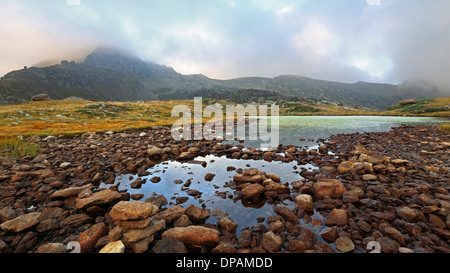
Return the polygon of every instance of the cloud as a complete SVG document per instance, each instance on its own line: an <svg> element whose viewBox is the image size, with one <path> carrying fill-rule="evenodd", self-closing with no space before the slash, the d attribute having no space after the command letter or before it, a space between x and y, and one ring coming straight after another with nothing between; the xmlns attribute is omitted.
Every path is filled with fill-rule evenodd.
<svg viewBox="0 0 450 273"><path fill-rule="evenodd" d="M409 80L424 79L445 88L450 86L450 56L447 51L450 47L450 38L446 34L450 25L450 18L446 15L450 7L450 0L436 0L429 4L419 0L381 0L379 5L372 5L366 0L319 1L305 0L187 1L161 0L143 1L70 0L46 1L3 0L0 13L0 50L2 57L0 64L0 74L50 58L66 58L74 52L86 50L105 43L123 47L134 52L141 57L171 66L181 73L201 73L211 77L223 79L244 76L258 76L273 77L282 74L294 74L323 79L348 82L367 81L398 83Z"/></svg>

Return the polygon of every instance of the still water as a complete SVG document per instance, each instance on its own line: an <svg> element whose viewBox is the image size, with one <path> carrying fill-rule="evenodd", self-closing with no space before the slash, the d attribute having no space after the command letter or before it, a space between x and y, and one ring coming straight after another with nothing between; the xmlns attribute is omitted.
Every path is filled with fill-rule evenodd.
<svg viewBox="0 0 450 273"><path fill-rule="evenodd" d="M258 218L266 218L275 214L273 210L274 206L281 205L293 209L296 205L291 201L284 200L282 204L270 204L266 203L252 204L246 203L239 199L233 189L229 186L238 168L256 168L267 173L274 173L280 176L282 183L298 181L303 179L300 175L301 169L313 170L318 168L311 165L299 165L296 161L288 163L276 162L268 162L261 160L249 160L233 159L210 155L203 157L198 157L189 162L168 161L160 163L149 169L150 175L140 178L148 181L138 189L132 189L129 184L137 179L138 175L122 175L116 177L115 184L119 184L119 190L126 190L131 194L139 193L145 196L139 201L144 201L152 196L163 195L169 203L167 207L175 205L180 198L184 199L180 205L185 208L191 204L207 209L211 213L217 209L227 213L230 218L238 224L237 235L246 227L251 227L258 224ZM361 132L376 132L389 131L393 127L403 125L437 125L450 122L445 118L411 117L395 117L339 116L337 117L280 117L279 131L280 141L283 145L292 144L298 146L313 148L317 146L317 139L321 138L325 139L334 134ZM247 148L252 147L259 148L261 143L257 141L246 141L242 144ZM318 235L324 225L314 226L300 222ZM215 174L213 180L209 182L204 179L207 173ZM218 220L212 214L206 222L215 224ZM316 212L311 217L322 221L322 216ZM150 182L152 178L157 176L161 179L156 183ZM197 190L200 194L194 196L190 194L190 190ZM189 180L191 184L187 187L183 184ZM101 189L111 186L102 184ZM228 141L224 143L238 143L234 141ZM202 165L201 162L206 162L206 166ZM231 166L237 169L226 168Z"/></svg>
<svg viewBox="0 0 450 273"><path fill-rule="evenodd" d="M375 116L279 116L279 142L284 145L309 146L315 146L318 138L327 138L331 135L346 133L365 132L381 132L390 131L392 127L397 127L401 125L438 125L446 123L450 123L450 119L446 118L424 117L397 117ZM244 146L250 148L250 147L259 148L263 142L258 140L245 140ZM268 121L268 128L270 128L270 118ZM235 143L232 140L224 143ZM250 131L247 128L246 132ZM314 141L309 140L314 139Z"/></svg>

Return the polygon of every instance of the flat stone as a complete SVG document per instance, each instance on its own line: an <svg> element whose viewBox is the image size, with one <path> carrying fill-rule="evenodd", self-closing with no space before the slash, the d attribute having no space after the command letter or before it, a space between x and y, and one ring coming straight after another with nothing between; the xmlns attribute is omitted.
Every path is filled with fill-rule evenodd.
<svg viewBox="0 0 450 273"><path fill-rule="evenodd" d="M108 189L93 193L90 197L81 199L78 199L76 205L75 205L77 209L83 209L90 206L95 206L99 205L108 204L119 199L121 199L122 195L119 192Z"/></svg>
<svg viewBox="0 0 450 273"><path fill-rule="evenodd" d="M180 241L172 238L164 238L166 239L159 240L152 249L154 253L188 253L188 251L186 247L183 242Z"/></svg>
<svg viewBox="0 0 450 273"><path fill-rule="evenodd" d="M125 221L130 220L136 220L143 219L147 218L156 214L159 209L157 206L150 203L144 202L122 201L113 206L113 207L109 213L112 219L117 220Z"/></svg>
<svg viewBox="0 0 450 273"><path fill-rule="evenodd" d="M30 213L22 215L16 218L3 223L0 225L0 229L5 231L8 232L17 233L34 226L38 224L40 220L41 214L40 212L32 212L34 213Z"/></svg>
<svg viewBox="0 0 450 273"><path fill-rule="evenodd" d="M74 196L77 196L82 192L86 190L91 190L93 187L92 183L87 185L79 187L72 187L60 190L53 193L50 197L52 199L66 198Z"/></svg>
<svg viewBox="0 0 450 273"><path fill-rule="evenodd" d="M168 230L162 233L162 238L171 238L176 239L182 242L187 246L193 248L204 247L202 246L211 247L216 246L220 241L219 237L219 233L217 230L201 226L189 226L187 227L176 227Z"/></svg>
<svg viewBox="0 0 450 273"><path fill-rule="evenodd" d="M99 253L124 253L125 249L125 246L122 241L119 240L119 241L109 243L101 249Z"/></svg>

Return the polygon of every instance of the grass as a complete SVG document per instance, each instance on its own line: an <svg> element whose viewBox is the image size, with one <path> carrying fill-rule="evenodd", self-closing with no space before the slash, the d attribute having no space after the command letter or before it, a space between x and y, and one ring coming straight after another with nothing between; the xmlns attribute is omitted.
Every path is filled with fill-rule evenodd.
<svg viewBox="0 0 450 273"><path fill-rule="evenodd" d="M442 124L444 125L440 125L438 128L443 131L449 133L450 133L450 124Z"/></svg>
<svg viewBox="0 0 450 273"><path fill-rule="evenodd" d="M82 101L67 101L55 100L40 102L27 102L15 105L0 106L0 137L6 138L16 136L46 136L50 135L57 136L62 135L69 136L83 133L89 131L95 131L99 133L110 131L117 132L149 128L156 126L172 126L180 117L171 117L171 110L177 105L187 105L193 114L194 100L184 100L178 101L174 100L162 101L132 102L104 102ZM419 105L424 105L423 113L401 112L405 107L394 106L394 110L384 112L343 106L338 104L332 104L296 102L283 102L279 104L281 116L306 116L310 115L333 116L367 115L400 116L439 116L446 117L450 116L450 111L445 107L450 104L450 98L419 101ZM214 101L222 105L236 104L227 100L214 100L203 98L203 108Z"/></svg>
<svg viewBox="0 0 450 273"><path fill-rule="evenodd" d="M0 137L0 157L9 157L7 156L16 157L23 157L27 156L34 157L40 152L40 147L36 144L34 142L23 140L19 138L9 137Z"/></svg>
<svg viewBox="0 0 450 273"><path fill-rule="evenodd" d="M387 108L385 113L392 115L404 115L425 116L450 117L450 107L449 109L450 102L450 98L438 98L436 99L424 99L418 100L415 104L407 105L402 105L398 104Z"/></svg>

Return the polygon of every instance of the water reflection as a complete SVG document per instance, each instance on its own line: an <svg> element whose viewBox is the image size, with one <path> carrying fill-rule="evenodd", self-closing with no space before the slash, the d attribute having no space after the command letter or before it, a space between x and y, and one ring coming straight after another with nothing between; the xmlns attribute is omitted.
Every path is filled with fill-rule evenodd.
<svg viewBox="0 0 450 273"><path fill-rule="evenodd" d="M131 195L137 193L145 195L142 200L158 195L162 195L169 201L169 206L177 204L177 199L185 201L180 205L186 208L189 204L203 207L211 211L217 209L226 212L233 221L238 224L238 235L244 227L250 227L257 224L257 218L261 217L266 218L274 214L273 210L274 204L269 204L262 200L258 202L252 202L236 198L235 190L230 187L233 178L237 173L237 169L256 168L267 173L274 173L279 175L282 183L297 181L303 179L300 175L300 167L310 170L316 169L311 165L300 165L295 161L288 163L284 163L276 161L270 162L259 160L241 160L210 155L203 157L197 157L194 161L188 162L167 161L156 165L147 171L151 173L146 177L141 177L142 181L147 178L147 182L138 189L131 188L130 184L137 179L138 175L125 175L117 176L115 184L119 183L119 190L127 190ZM285 199L281 204L293 210L294 204L290 199ZM209 182L204 179L208 173L215 174L214 178ZM216 219L210 217L206 222L216 223ZM156 183L150 182L155 177L159 177L160 181ZM190 180L190 186L185 185ZM107 184L100 187L107 187Z"/></svg>

